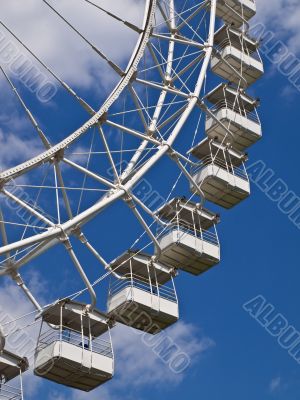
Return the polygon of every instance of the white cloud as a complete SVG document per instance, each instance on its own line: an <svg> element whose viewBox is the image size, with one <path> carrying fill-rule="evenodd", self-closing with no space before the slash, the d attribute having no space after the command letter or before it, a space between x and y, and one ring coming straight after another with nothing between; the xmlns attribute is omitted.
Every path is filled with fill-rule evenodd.
<svg viewBox="0 0 300 400"><path fill-rule="evenodd" d="M41 1L29 0L20 5L19 0L10 0L1 10L3 17L9 26L21 36L23 40L65 80L71 85L86 89L97 89L109 81L111 75L95 54L54 16L46 13ZM110 400L124 399L124 385L137 389L165 383L179 384L184 378L184 374L174 374L167 363L163 362L153 350L142 342L141 336L132 330L120 325L113 334L116 357L116 377L107 385L89 394L74 391L72 400L79 400L84 398ZM84 1L74 2L67 0L60 0L59 9L95 43L117 62L124 64L128 59L137 37L130 30L115 23L109 18L104 18L92 7L84 6ZM203 353L215 344L211 339L203 336L194 325L179 322L166 332L181 350L189 356L193 365ZM10 130L4 131L0 130L0 156L1 168L6 168L20 162L20 158L28 159L39 151L39 141L13 135ZM14 317L31 312L32 306L24 298L19 289L11 283L4 283L0 293L0 304L6 305L5 312ZM102 0L101 4L127 19L140 24L144 1L134 0ZM42 379L36 378L29 372L25 377L25 394L32 396L43 383ZM27 330L31 339L36 340L36 326ZM49 398L63 399L58 386L58 392L52 393ZM33 287L37 285L37 280L32 278ZM23 126L21 118L18 122L19 128ZM85 7L84 18L81 10Z"/></svg>
<svg viewBox="0 0 300 400"><path fill-rule="evenodd" d="M170 369L169 365L160 359L156 352L160 353L158 344L149 346L143 342L143 338L147 339L149 336L140 335L138 332L123 326L119 326L114 337L114 343L116 354L119 380L124 384L129 376L133 386L139 387L145 384L158 384L162 382L175 382L179 383L183 377L182 373L177 375ZM197 356L211 346L212 342L203 338L199 339L197 336L197 331L194 326L183 322L178 322L167 331L167 336L185 353L191 358L192 363ZM151 337L151 339L158 343L159 337Z"/></svg>
<svg viewBox="0 0 300 400"><path fill-rule="evenodd" d="M28 314L34 311L33 305L27 299L19 287L10 280L2 280L0 295L0 321L4 334L7 335L5 348L15 353L20 356L24 356L28 357L31 365L31 369L24 376L23 382L25 392L29 397L37 393L42 383L40 379L34 376L32 372L32 367L33 356L36 344L39 328L39 323L29 326L34 321L35 313L14 322L15 319ZM28 285L33 289L36 294L41 295L44 283L40 276L34 272L29 275ZM17 377L12 384L18 385Z"/></svg>
<svg viewBox="0 0 300 400"><path fill-rule="evenodd" d="M43 60L66 81L73 86L90 89L99 87L100 78L105 83L115 74L107 68L107 64L69 27L49 8L42 1L30 0L21 3L17 0L10 0L4 7L0 7L2 18L11 30ZM68 0L62 0L58 3L52 0L48 1L87 38L110 58L118 63L127 62L137 40L137 34L121 23L113 19L82 0L75 2ZM141 26L143 14L144 2L135 0L117 0L113 2L106 0L100 2L96 0L94 2L120 16ZM1 27L1 32L5 33L7 37L11 36ZM24 49L24 54L28 54Z"/></svg>
<svg viewBox="0 0 300 400"><path fill-rule="evenodd" d="M61 78L84 97L83 91L87 91L90 95L94 94L97 109L112 88L114 84L119 78L115 72L69 27L41 0L28 0L24 3L17 0L11 0L5 4L0 5L1 15L1 20ZM111 59L123 67L127 65L138 38L137 34L123 24L113 19L83 0L74 1L66 0L57 1L53 0L47 0L52 4L87 38ZM32 131L32 127L4 78L0 71L0 88L5 101L2 105L0 120L0 171L16 165L36 155L44 149L36 133ZM13 60L21 54L25 60L32 62L47 79L53 80L50 74L1 26L0 31L0 58L1 64L17 86L20 91L15 74L11 71L12 61L5 63L8 43L14 43L17 49L11 58ZM145 2L140 0L94 0L95 3L129 21L141 26ZM25 99L26 104L36 117L36 108L32 109L29 100ZM23 99L25 95L21 92Z"/></svg>
<svg viewBox="0 0 300 400"><path fill-rule="evenodd" d="M279 377L277 377L272 379L269 385L269 390L272 394L273 393L280 389L281 385L281 378Z"/></svg>
<svg viewBox="0 0 300 400"><path fill-rule="evenodd" d="M121 400L136 398L136 393L142 389L152 388L156 386L172 384L173 387L180 383L185 378L185 373L177 374L170 369L170 363L162 360L158 354L163 354L159 351L158 344L162 337L146 335L122 325L119 325L112 330L113 336L114 351L116 356L116 374L113 380L109 383L87 395L87 394L77 391L73 393L72 400L85 400L83 399L95 400L100 398L104 400ZM185 323L181 321L167 330L163 335L177 345L180 350L179 351L184 353L190 358L191 362L185 372L189 371L193 364L197 362L202 355L208 350L214 346L213 340L203 335L194 325Z"/></svg>
<svg viewBox="0 0 300 400"><path fill-rule="evenodd" d="M36 155L43 149L41 143L37 138L31 137L26 138L21 133L20 136L13 134L9 129L5 132L0 128L0 171L18 164Z"/></svg>
<svg viewBox="0 0 300 400"><path fill-rule="evenodd" d="M215 345L213 340L205 336L201 330L194 325L180 321L160 335L153 336L144 334L131 328L118 324L112 331L115 359L115 376L112 381L88 394L80 391L68 391L65 396L61 386L57 386L55 390L48 394L48 400L60 399L82 400L86 399L93 400L99 399L106 400L130 400L141 390L161 385L172 384L173 387L182 382L192 366L209 350ZM10 333L7 339L7 344L6 348L20 355L32 356L36 345L39 324L22 329L34 321L34 314L24 318L11 325L5 324L6 320L12 320L33 311L33 307L18 287L10 280L4 280L1 287L0 296L0 324L4 325L5 334ZM44 380L33 375L32 369L24 375L24 391L26 396L33 397L43 389ZM35 271L27 275L28 286L43 304L47 302L43 297L45 283L40 275ZM186 354L186 359L190 360L190 363L183 373L175 373L170 366L170 359L179 352ZM158 344L166 340L167 344L164 349L175 344L176 348L169 359L163 360L163 350ZM21 328L18 332L14 332L19 328ZM127 388L125 392L123 387Z"/></svg>
<svg viewBox="0 0 300 400"><path fill-rule="evenodd" d="M256 20L266 23L268 27L272 29L276 35L277 38L281 38L289 48L292 51L298 53L300 50L300 26L299 22L300 18L300 2L297 0L274 0L270 1L262 0L257 0L257 13Z"/></svg>

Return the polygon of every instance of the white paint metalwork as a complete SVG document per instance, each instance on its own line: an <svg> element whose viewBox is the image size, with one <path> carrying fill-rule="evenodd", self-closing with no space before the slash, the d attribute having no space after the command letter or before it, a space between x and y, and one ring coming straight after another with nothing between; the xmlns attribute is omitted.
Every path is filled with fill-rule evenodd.
<svg viewBox="0 0 300 400"><path fill-rule="evenodd" d="M220 262L220 245L215 224L220 221L217 215L208 211L199 205L184 199L173 199L159 210L158 214L163 220L168 221L167 228L162 228L162 234L159 233L159 242L161 249L161 254L158 258L163 263L178 268L195 275L199 275Z"/></svg>
<svg viewBox="0 0 300 400"><path fill-rule="evenodd" d="M264 71L262 60L258 51L258 43L251 39L245 33L225 25L215 33L215 43L217 47L217 51L211 61L211 67L213 72L224 79L246 88L258 80L263 75ZM243 78L241 81L241 75Z"/></svg>
<svg viewBox="0 0 300 400"><path fill-rule="evenodd" d="M82 226L94 217L110 204L126 195L134 186L170 149L197 103L205 78L211 56L214 37L215 9L216 1L214 0L211 5L209 36L204 49L204 56L200 73L193 91L185 95L187 101L184 109L167 140L154 141L158 144L154 155L128 179L129 169L122 175L125 180L123 185L112 184L104 180L98 175L96 179L114 189L95 204L81 213L69 220L43 232L0 247L0 255L20 249L35 244L42 244L16 263L17 269L51 247L60 242L59 238L63 232L68 235L72 233L73 229ZM132 79L150 36L156 2L148 0L146 8L144 22L144 28L133 56L126 73L112 94L97 114L73 134L57 145L27 162L6 171L0 174L0 181L7 183L12 179L24 174L29 171L50 160L71 144L79 137L86 132L88 128L98 122ZM166 77L163 85L156 88L160 90L163 89L148 131L155 129L154 122L160 115L164 99L169 91L168 76L170 72L174 43L170 38ZM143 144L151 142L152 138L144 135L145 142ZM140 154L139 148L131 160L136 159ZM76 168L75 163L64 160ZM174 9L174 5L171 1L170 10ZM81 171L87 173L86 168ZM134 134L133 130L129 129ZM135 162L130 167L131 169Z"/></svg>
<svg viewBox="0 0 300 400"><path fill-rule="evenodd" d="M222 0L217 2L217 8L216 12L218 17L223 18L224 22L230 25L232 24L237 28L241 26L244 22L248 22L256 13L256 5L254 0Z"/></svg>
<svg viewBox="0 0 300 400"><path fill-rule="evenodd" d="M4 349L1 351L0 358L0 397L4 399L10 399L23 400L22 375L28 368L28 359L20 357ZM18 386L7 383L16 378L20 380Z"/></svg>
<svg viewBox="0 0 300 400"><path fill-rule="evenodd" d="M151 334L157 334L162 330L175 323L179 318L179 311L177 295L172 277L170 275L171 285L166 285L159 284L157 280L151 277L151 271L147 278L144 277L147 270L151 270L151 266L145 266L145 273L137 275L134 268L134 262L131 262L130 273L126 274L124 280L114 280L110 286L107 305L108 314L117 321L128 326L144 331Z"/></svg>
<svg viewBox="0 0 300 400"><path fill-rule="evenodd" d="M224 126L230 130L232 139L231 144L235 148L240 151L244 151L249 147L262 138L262 129L260 119L257 111L258 101L245 94L243 91L240 91L228 84L221 84L206 96L207 100L213 104L211 110L214 115L215 119L211 115L207 115L205 127L206 135L212 139L216 139L221 143L227 135L227 131Z"/></svg>
<svg viewBox="0 0 300 400"><path fill-rule="evenodd" d="M0 70L43 145L43 152L0 173L0 188L4 203L0 208L0 231L2 242L0 249L0 275L9 275L23 291L37 310L42 323L35 359L35 374L62 384L88 392L113 377L114 361L110 335L107 342L100 336L106 333L114 320L155 335L179 319L178 299L174 283L178 268L198 276L220 262L220 245L216 227L219 217L202 206L208 200L229 209L250 195L250 186L244 163L247 158L243 151L261 138L261 126L256 110L257 102L245 93L245 89L263 74L263 64L258 51L258 43L247 35L248 21L256 12L255 0L205 0L200 2L172 0L146 0L141 26L128 21L90 0L83 1L133 31L137 36L137 41L126 67L121 67L96 44L89 39L54 6L43 0L44 4L108 66L118 82L101 105L94 109L5 24L0 21L1 26L22 46L79 105L89 117L81 126L55 145L49 140L3 66ZM44 307L36 300L21 276L21 268L58 244L63 245L84 284L84 289L65 299ZM144 231L128 251L109 262L91 239L86 237L86 225L119 201L125 203ZM136 192L136 187L165 159L181 172L164 204L157 210ZM176 141L196 112L200 114L190 152L186 155L176 149ZM85 248L104 269L102 275L94 283L90 282L83 257L76 253ZM111 279L106 314L96 310L97 298L96 286L107 277ZM170 199L181 175L187 179L198 202L181 198ZM209 65L213 72L234 84L224 83L205 95ZM153 253L135 249L134 245L141 242L144 232L150 239ZM51 210L44 210L42 198L48 191L54 193ZM207 138L195 146L195 141L203 119ZM89 304L74 302L75 298L87 292L90 296ZM216 16L228 24L215 33ZM8 205L18 207L13 220L9 220ZM105 155L106 162L92 163L92 157ZM75 193L79 193L76 212L74 208ZM105 236L107 227L101 226L98 231ZM24 222L21 218L22 212L31 216ZM83 200L90 193L94 196L92 201ZM30 191L37 193L33 199L27 197ZM100 150L94 143L98 138L101 144ZM154 231L153 224L159 224L158 232ZM119 140L120 147L116 150L115 143ZM69 179L70 173L76 183Z"/></svg>
<svg viewBox="0 0 300 400"><path fill-rule="evenodd" d="M206 199L225 208L231 208L239 203L250 195L250 183L244 163L248 158L244 154L232 149L229 149L225 146L207 138L191 150L191 154L201 160L200 164L192 169L192 174L195 180L201 187ZM191 191L195 191L195 187L191 187Z"/></svg>
<svg viewBox="0 0 300 400"><path fill-rule="evenodd" d="M55 382L71 387L85 391L89 391L106 382L113 377L114 369L114 359L110 335L107 340L101 336L109 330L109 322L107 317L102 313L97 310L90 311L86 309L86 305L76 302L68 300L58 302L44 310L41 315L42 321L38 343L35 355L35 366L34 371L35 375L40 376ZM54 326L49 328L49 324L54 324Z"/></svg>

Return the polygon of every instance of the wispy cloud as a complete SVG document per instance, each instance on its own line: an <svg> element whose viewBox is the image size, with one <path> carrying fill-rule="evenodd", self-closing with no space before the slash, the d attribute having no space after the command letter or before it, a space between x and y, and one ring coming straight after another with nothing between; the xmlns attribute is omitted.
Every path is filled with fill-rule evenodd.
<svg viewBox="0 0 300 400"><path fill-rule="evenodd" d="M257 8L258 10L256 19L265 22L269 27L273 27L275 29L277 36L282 38L291 51L298 53L300 50L300 26L299 22L300 18L300 2L297 0L272 0L271 5L269 1L261 0L257 0Z"/></svg>
<svg viewBox="0 0 300 400"><path fill-rule="evenodd" d="M10 0L3 8L0 4L0 9L5 23L22 41L28 47L59 77L84 97L86 93L96 98L97 108L111 90L119 77L105 61L77 34L65 23L42 1L30 0L21 3L17 0ZM48 0L57 10L93 44L108 57L123 68L127 65L138 38L137 33L84 1L72 2L65 0L58 1ZM0 73L0 88L4 100L1 105L0 126L0 171L8 168L28 159L42 151L41 142L32 128L24 111L20 106L8 85L2 73ZM26 69L25 65L21 70L11 67L21 54L25 64L29 62L51 81L55 79L2 26L0 32L0 59L2 65L20 92L22 84L18 81ZM145 2L137 0L102 0L93 2L131 22L141 26ZM40 125L38 106L31 106L27 98L26 103ZM9 56L10 61L5 62L7 55L7 46L15 45L16 49ZM25 95L21 92L23 99Z"/></svg>
<svg viewBox="0 0 300 400"><path fill-rule="evenodd" d="M163 362L156 353L158 347L153 343L158 343L158 337L151 337L151 341L148 345L145 337L140 335L138 332L124 326L120 325L113 336L116 355L117 381L115 386L123 387L129 376L132 385L138 388L147 385L156 385L165 382L180 383L184 377L184 374L175 374L169 367L169 365ZM181 321L168 329L167 334L180 349L189 356L191 360L191 364L196 362L199 356L214 344L212 340L203 336L194 325L185 323Z"/></svg>
<svg viewBox="0 0 300 400"><path fill-rule="evenodd" d="M277 377L272 379L269 385L269 390L272 394L273 393L279 390L281 386L282 383L281 378L281 377Z"/></svg>
<svg viewBox="0 0 300 400"><path fill-rule="evenodd" d="M49 393L47 399L52 400L56 399L81 400L87 399L96 400L100 398L104 400L130 400L143 390L171 383L173 387L181 383L194 365L198 363L207 352L215 346L215 342L194 325L180 321L161 335L151 336L119 324L112 330L112 336L114 348L116 372L113 380L107 384L89 393L71 390L63 391L58 387ZM11 325L6 325L6 321L25 315L33 311L33 306L24 296L21 290L11 280L5 280L1 286L0 297L0 304L5 306L0 309L1 324L5 324L5 331L10 334L7 341L7 348L21 355L29 356L33 354L36 344L39 324L29 326L34 320L34 315L29 316ZM161 355L158 346L165 337L171 339L182 353L186 354L190 362L189 367L182 373L175 373L168 362ZM34 376L32 370L24 375L24 390L27 396L34 398L38 392L42 391L46 382L42 379ZM44 303L47 301L43 297L45 282L37 272L32 272L26 276L28 285L35 295ZM28 327L12 334L17 329L28 325Z"/></svg>
<svg viewBox="0 0 300 400"><path fill-rule="evenodd" d="M17 0L12 0L2 9L0 5L4 21L22 40L27 45L65 80L76 87L95 88L98 84L95 78L107 71L105 67L106 63L93 51L87 43L69 27L42 1L31 0L21 3ZM67 0L56 1L48 0L56 9L90 41L113 60L121 63L130 56L137 40L137 34L124 25L84 1L74 2ZM120 0L116 1L104 0L95 2L104 8L134 23L141 25L143 14L144 2L133 0ZM110 69L110 73L106 73L106 80L112 75ZM9 36L4 29L0 30Z"/></svg>
<svg viewBox="0 0 300 400"><path fill-rule="evenodd" d="M3 329L4 334L7 335L6 340L6 349L11 351L20 356L27 356L32 365L34 351L36 346L39 327L39 323L32 324L34 321L34 315L29 315L34 309L33 305L27 299L21 290L16 284L9 280L2 280L0 295L0 323ZM30 397L35 395L42 385L42 381L33 375L31 364L31 370L24 375L24 388L26 395ZM44 286L44 282L41 276L35 272L29 274L28 286L33 289L36 294L40 294L42 300L42 289ZM27 317L13 321L21 316L27 316ZM8 324L9 320L13 322Z"/></svg>
<svg viewBox="0 0 300 400"><path fill-rule="evenodd" d="M21 135L14 134L10 131L5 131L0 128L0 171L1 171L20 163L36 155L43 149L40 141L36 138L32 137L30 138L25 135L19 134Z"/></svg>
<svg viewBox="0 0 300 400"><path fill-rule="evenodd" d="M175 374L170 368L155 352L153 342L158 341L158 336L148 336L149 343L145 345L146 338L140 333L122 325L119 325L112 330L114 349L116 357L116 374L112 381L104 386L99 388L88 394L79 391L73 392L72 396L57 397L58 393L51 392L47 400L58 399L85 400L83 399L96 400L100 398L103 400L130 400L138 395L142 391L164 384L164 387L170 383L173 387L181 383L185 377L185 373L179 374ZM202 355L215 345L213 340L203 335L200 330L193 325L182 322L179 322L167 330L168 337L172 338L178 347L190 357L191 361L190 367L194 364L198 362Z"/></svg>

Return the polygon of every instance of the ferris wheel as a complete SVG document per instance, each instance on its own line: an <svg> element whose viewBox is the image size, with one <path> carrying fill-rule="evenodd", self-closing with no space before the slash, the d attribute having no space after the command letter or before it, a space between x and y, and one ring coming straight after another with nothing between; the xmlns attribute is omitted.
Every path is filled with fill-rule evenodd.
<svg viewBox="0 0 300 400"><path fill-rule="evenodd" d="M10 277L34 306L33 316L41 325L34 358L34 374L73 388L90 391L114 376L114 356L110 332L117 322L154 335L179 320L179 303L174 282L181 271L199 276L220 262L220 243L216 227L220 220L217 207L231 209L250 195L250 186L245 165L247 158L245 150L261 138L262 132L257 108L260 102L248 94L247 88L259 79L264 72L257 41L249 35L249 21L256 13L255 0L154 0L136 1L77 0L75 10L68 0L59 3L49 0L37 0L34 6L58 24L62 37L56 44L67 57L68 69L89 68L89 76L78 74L75 80L47 55L47 49L30 42L30 38L11 23L10 15L2 11L1 30L56 86L57 94L46 104L36 93L23 87L6 63L0 66L5 98L13 118L22 115L28 133L20 138L31 148L17 154L18 126L10 149L11 157L3 157L0 175L1 200L0 205L0 275ZM8 398L23 398L23 390L11 379L18 379L29 367L25 354L14 354L6 349L3 335L0 369L2 380L0 392ZM23 267L44 269L44 265L51 269L47 304L43 304L35 297L23 278ZM72 37L77 45L64 45L64 37ZM93 83L84 86L83 79Z"/></svg>

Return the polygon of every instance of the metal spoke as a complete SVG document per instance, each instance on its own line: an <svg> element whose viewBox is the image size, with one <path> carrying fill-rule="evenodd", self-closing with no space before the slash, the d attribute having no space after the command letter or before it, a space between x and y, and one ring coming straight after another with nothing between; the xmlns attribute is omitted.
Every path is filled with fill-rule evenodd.
<svg viewBox="0 0 300 400"><path fill-rule="evenodd" d="M136 78L136 82L140 83L144 85L149 86L153 88L161 91L164 90L170 93L170 94L177 95L183 97L187 99L190 97L190 94L182 92L183 91L178 90L166 85L163 85L160 83L149 81L140 78Z"/></svg>
<svg viewBox="0 0 300 400"><path fill-rule="evenodd" d="M39 126L36 120L27 106L26 106L17 89L5 71L1 65L0 69L11 88L13 92L16 96L20 103L30 120L32 124L36 130L45 148L48 149L52 146L42 130Z"/></svg>
<svg viewBox="0 0 300 400"><path fill-rule="evenodd" d="M26 210L35 217L42 222L43 222L50 227L54 227L55 225L54 223L44 216L39 212L35 210L32 206L28 204L24 201L20 199L12 193L8 191L4 188L2 188L2 193L10 199Z"/></svg>
<svg viewBox="0 0 300 400"><path fill-rule="evenodd" d="M189 39L182 36L169 36L164 34L160 34L152 33L152 37L160 39L165 40L169 42L171 40L176 43L182 44L188 46L193 46L198 48L202 50L205 49L205 45Z"/></svg>
<svg viewBox="0 0 300 400"><path fill-rule="evenodd" d="M168 224L156 214L158 202L163 203L172 197L196 198L195 202L200 206L198 195L203 199L202 187L189 169L200 166L193 161L188 151L198 135L203 134L204 122L201 117L213 112L206 109L209 98L202 99L206 89L207 73L213 54L217 0L202 1L182 0L146 0L141 28L115 13L97 4L95 0L83 0L79 2L83 8L92 7L93 12L129 34L128 29L136 33L136 44L129 55L126 68L122 50L119 57L115 57L118 38L106 52L82 30L51 0L41 0L44 4L43 11L57 17L76 40L88 46L91 53L95 53L111 67L105 69L101 76L94 66L87 71L89 80L103 79L98 88L89 94L90 82L83 93L87 100L83 99L9 29L10 33L31 55L79 104L87 112L87 116L73 104L61 104L60 96L56 97L57 120L50 124L49 116L38 125L38 120L44 116L35 101L24 101L9 74L0 67L5 78L18 100L43 144L44 150L34 157L0 173L0 189L5 197L30 214L28 221L17 220L17 215L4 219L0 208L0 230L2 241L1 250L0 275L10 274L36 308L42 308L32 296L19 273L20 268L34 260L57 245L62 244L83 281L81 290L71 294L70 298L86 301L85 295L89 293L91 298L86 311L93 310L97 302L95 286L109 277L122 278L109 260L118 257L117 251L122 243L107 249L112 229L105 229L107 222L106 215L113 204L125 202L135 217L131 227L135 230L138 222L143 229L135 238L124 235L125 248L146 250L149 255L148 269L161 262L161 232L167 232ZM89 230L90 241L85 235L85 225L103 213L104 218L97 220L99 244L93 244L93 229ZM30 198L33 192L36 201L15 194L14 188L22 188ZM84 255L87 251L91 253L92 262L85 266ZM61 135L75 123L77 127L61 140ZM165 184L159 186L157 177L160 173L166 177ZM50 172L41 183L45 164ZM187 195L186 180L195 193ZM105 272L98 273L99 263L103 266ZM96 274L94 282L89 280L89 274ZM107 96L107 86L116 84L111 90ZM124 222L119 218L114 229ZM158 223L164 230L155 232ZM13 275L9 267L9 262L13 265ZM43 205L50 211L43 211ZM177 140L183 132L182 140ZM103 239L103 249L99 250ZM114 72L120 77L117 81ZM100 289L97 294L104 295ZM15 176L19 180L14 184ZM59 118L64 118L61 124Z"/></svg>
<svg viewBox="0 0 300 400"><path fill-rule="evenodd" d="M7 233L6 230L5 223L3 215L2 209L0 206L0 229L2 240L2 242L4 246L8 245ZM10 258L10 252L7 252L6 255L7 258Z"/></svg>
<svg viewBox="0 0 300 400"><path fill-rule="evenodd" d="M134 31L140 33L142 32L142 29L131 23L125 20L113 13L96 4L90 0L82 0L89 4L95 7L109 16L118 21L121 22L128 27Z"/></svg>
<svg viewBox="0 0 300 400"><path fill-rule="evenodd" d="M104 185L113 189L117 188L116 187L116 185L106 179L95 173L83 167L82 167L76 163L64 157L62 161L86 175L96 180Z"/></svg>
<svg viewBox="0 0 300 400"><path fill-rule="evenodd" d="M98 130L100 134L100 136L103 142L110 164L114 173L115 178L118 183L120 183L120 180L119 175L117 171L116 166L114 161L110 150L104 133L103 130L102 126L99 124L98 126Z"/></svg>
<svg viewBox="0 0 300 400"><path fill-rule="evenodd" d="M124 71L116 64L105 55L103 51L100 50L97 46L92 43L76 28L58 11L51 5L49 4L47 0L41 0L57 15L79 36L104 60L105 60L110 67L120 76L124 76Z"/></svg>
<svg viewBox="0 0 300 400"><path fill-rule="evenodd" d="M79 96L77 94L70 86L61 79L59 78L57 74L53 72L51 68L48 67L46 63L41 60L27 45L25 45L19 37L0 20L0 25L12 35L16 41L22 45L33 57L39 64L43 66L55 80L59 82L59 83L69 94L73 96L86 111L90 110L90 106Z"/></svg>
<svg viewBox="0 0 300 400"><path fill-rule="evenodd" d="M110 120L106 120L105 123L106 124L129 134L141 139L145 140L156 145L160 145L161 144L160 141L157 140L149 136L146 136L145 134L132 129L120 124L114 122Z"/></svg>

